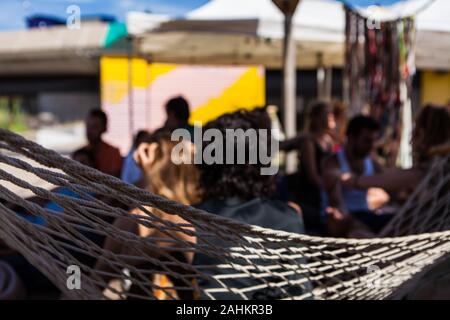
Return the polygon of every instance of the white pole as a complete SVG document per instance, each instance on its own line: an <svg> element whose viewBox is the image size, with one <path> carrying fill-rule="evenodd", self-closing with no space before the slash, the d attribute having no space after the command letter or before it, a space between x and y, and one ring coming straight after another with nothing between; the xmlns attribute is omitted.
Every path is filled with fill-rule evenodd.
<svg viewBox="0 0 450 320"><path fill-rule="evenodd" d="M297 132L297 117L296 106L297 94L296 90L297 86L297 79L296 74L297 70L296 51L296 45L292 30L292 22L296 6L292 8L292 4L285 0L286 6L284 12L285 16L284 31L285 31L283 51L283 101L284 123L286 138L292 138L296 136ZM286 172L289 174L295 172L296 168L296 154L292 153L286 157Z"/></svg>
<svg viewBox="0 0 450 320"><path fill-rule="evenodd" d="M297 96L296 89L297 85L296 68L296 47L292 35L292 20L293 14L288 12L285 16L285 28L283 72L283 92L284 114L284 123L286 136L288 139L296 136L297 128L297 123L296 119L297 115L296 110L296 102ZM286 172L290 174L296 171L296 156L294 153L290 153L286 159Z"/></svg>

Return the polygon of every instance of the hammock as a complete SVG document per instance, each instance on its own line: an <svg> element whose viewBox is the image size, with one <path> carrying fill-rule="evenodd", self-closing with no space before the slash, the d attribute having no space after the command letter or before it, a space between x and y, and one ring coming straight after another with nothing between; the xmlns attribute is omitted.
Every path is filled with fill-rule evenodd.
<svg viewBox="0 0 450 320"><path fill-rule="evenodd" d="M174 293L193 293L197 298L208 299L384 299L401 297L410 290L408 285L435 265L450 258L450 174L450 156L442 157L435 162L430 171L406 205L382 233L383 238L362 240L322 238L276 231L243 224L174 202L122 182L120 180L74 162L6 130L0 130L0 202L0 238L10 247L18 251L53 282L70 299L108 299L112 294L121 299L156 299L162 291L166 297L179 298ZM167 236L143 238L115 227L110 221L120 217L157 231ZM24 171L52 185L67 188L79 195L79 198L65 196L31 184L10 172ZM38 197L52 201L63 208L63 212L57 213L24 199L14 192L14 188L29 190ZM106 250L94 240L94 236L109 237L134 250L135 254L117 254ZM187 263L177 256L187 252L213 258L221 263L199 265ZM47 222L41 225L30 223L8 207L5 203L15 203L34 216L43 218ZM79 266L81 273L81 289L71 290L67 286L69 266ZM160 218L145 208L154 208L183 218L187 224L175 224ZM104 262L109 268L105 271L95 269L86 257ZM170 286L153 280L156 274L170 277ZM197 237L198 241L194 243L182 240L177 234L182 233ZM146 215L137 216L130 214L128 208L140 208ZM102 198L111 198L127 206L111 205ZM120 285L115 285L108 279L117 279Z"/></svg>

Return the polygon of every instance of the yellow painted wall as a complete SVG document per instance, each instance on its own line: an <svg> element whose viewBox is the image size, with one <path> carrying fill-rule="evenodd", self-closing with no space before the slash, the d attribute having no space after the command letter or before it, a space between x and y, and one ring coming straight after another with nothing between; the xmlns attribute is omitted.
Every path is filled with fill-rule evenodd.
<svg viewBox="0 0 450 320"><path fill-rule="evenodd" d="M132 82L133 88L148 88L154 80L176 68L176 65L170 64L149 64L146 60L138 58L131 59L131 71L130 68L130 59L122 57L111 57L105 56L100 59L101 77L102 102L114 104L120 103L128 93L129 87L128 79L131 72L132 78Z"/></svg>
<svg viewBox="0 0 450 320"><path fill-rule="evenodd" d="M450 103L450 72L445 73L433 72L423 72L421 80L421 101L422 105L429 103L441 104L442 105Z"/></svg>
<svg viewBox="0 0 450 320"><path fill-rule="evenodd" d="M204 105L192 105L191 123L198 122L204 123L217 117L225 113L235 111L239 109L251 109L265 105L265 77L261 67L255 66L248 66L245 72L228 88L224 88L219 96L211 98ZM100 61L101 73L101 88L102 104L122 106L128 94L129 86L128 80L130 72L130 60L126 57L121 57L103 56ZM173 64L148 63L145 59L133 58L131 62L132 85L134 89L147 89L151 90L152 83L160 77L170 77L170 73L181 66ZM193 72L201 72L201 67L196 66ZM174 88L181 84L174 83Z"/></svg>
<svg viewBox="0 0 450 320"><path fill-rule="evenodd" d="M265 105L265 78L259 74L259 67L249 67L247 71L231 86L222 92L221 96L211 99L204 105L200 106L196 106L195 110L192 112L190 120L191 124L198 122L205 123L218 117L224 114L242 109L251 110L257 107L261 107Z"/></svg>

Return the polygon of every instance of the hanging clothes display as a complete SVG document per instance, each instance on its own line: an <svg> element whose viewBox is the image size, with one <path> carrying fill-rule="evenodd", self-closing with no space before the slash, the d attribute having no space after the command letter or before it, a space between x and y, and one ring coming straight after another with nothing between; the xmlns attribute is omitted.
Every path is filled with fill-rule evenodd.
<svg viewBox="0 0 450 320"><path fill-rule="evenodd" d="M357 12L346 7L346 58L344 86L344 95L347 101L349 117L362 113L373 116L381 123L383 130L383 135L386 147L393 141L400 143L401 138L406 139L407 131L403 128L411 126L402 120L412 121L407 115L411 113L402 109L411 107L412 79L415 72L415 52L414 48L415 38L414 18L410 17L391 21L379 21L372 17L364 17ZM405 167L410 163L407 154L402 154L401 158ZM400 152L411 152L404 148Z"/></svg>

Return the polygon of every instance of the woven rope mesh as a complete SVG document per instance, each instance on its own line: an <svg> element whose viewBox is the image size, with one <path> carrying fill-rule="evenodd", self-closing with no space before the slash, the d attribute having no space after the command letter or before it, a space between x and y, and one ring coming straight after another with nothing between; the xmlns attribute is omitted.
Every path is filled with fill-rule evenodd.
<svg viewBox="0 0 450 320"><path fill-rule="evenodd" d="M382 238L361 240L320 238L259 228L229 220L174 202L127 184L74 162L6 130L0 130L0 214L0 238L10 247L18 251L51 280L67 297L77 299L181 299L186 298L225 299L385 299L397 296L404 285L438 262L450 256L449 157L441 158L436 161L429 173L404 207L382 233ZM119 218L141 227L157 231L145 239L116 227L112 222ZM82 273L80 290L69 290L67 284L67 267L78 265ZM96 241L99 237L112 239L126 249L127 254L117 254L105 249ZM8 207L7 203L19 205L26 213L45 220L45 224L34 224L24 219ZM54 202L65 210L57 213L24 198L31 195ZM179 257L187 253L213 258L214 264L192 264ZM48 191L44 185L68 188L80 197L75 198ZM173 223L157 214L155 209L181 217L186 223ZM134 215L129 212L133 208L139 208L144 214ZM103 264L104 268L94 268L95 262ZM26 172L28 179L17 178Z"/></svg>

